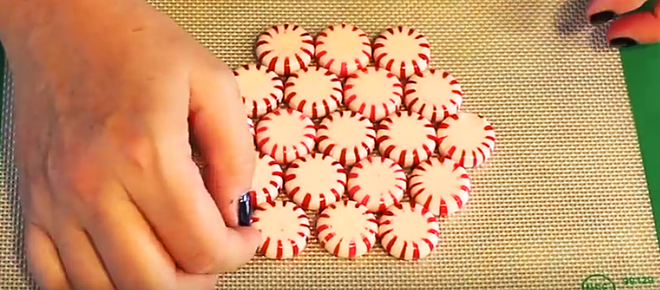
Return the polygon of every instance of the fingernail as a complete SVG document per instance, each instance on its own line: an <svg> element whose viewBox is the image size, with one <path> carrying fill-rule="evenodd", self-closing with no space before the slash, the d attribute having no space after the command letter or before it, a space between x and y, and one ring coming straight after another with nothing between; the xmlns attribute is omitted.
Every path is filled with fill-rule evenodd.
<svg viewBox="0 0 660 290"><path fill-rule="evenodd" d="M251 217L253 209L252 208L251 196L250 196L249 192L245 192L240 198L238 204L238 217L239 225L242 226L250 226L251 224Z"/></svg>
<svg viewBox="0 0 660 290"><path fill-rule="evenodd" d="M597 25L606 23L614 18L618 15L612 11L604 11L595 14L590 17L590 23L593 25Z"/></svg>
<svg viewBox="0 0 660 290"><path fill-rule="evenodd" d="M632 46L637 45L637 41L636 41L633 39L626 37L622 37L620 38L616 38L611 40L609 45L615 48L621 48L628 47Z"/></svg>

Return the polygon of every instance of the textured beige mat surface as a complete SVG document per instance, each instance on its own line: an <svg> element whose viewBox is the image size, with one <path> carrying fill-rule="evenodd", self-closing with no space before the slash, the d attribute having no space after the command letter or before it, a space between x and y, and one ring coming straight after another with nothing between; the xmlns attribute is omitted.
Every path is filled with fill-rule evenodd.
<svg viewBox="0 0 660 290"><path fill-rule="evenodd" d="M660 258L645 181L618 53L604 47L601 30L590 29L582 18L587 1L544 0L422 1L316 0L294 1L154 0L154 4L166 12L233 67L252 61L252 46L259 32L282 21L295 21L314 34L326 26L343 21L358 25L373 36L389 25L404 24L420 29L431 41L434 66L452 71L467 91L464 110L482 113L496 125L499 141L496 153L485 166L473 171L474 195L466 210L440 223L442 238L437 250L429 257L417 263L399 261L387 256L380 247L357 261L340 261L328 254L312 239L303 256L293 261L276 262L257 257L239 272L221 277L219 285L223 289L580 289L584 279L593 274L604 274L617 284L617 289L656 289L658 284L630 287L623 285L623 279L634 276L660 277ZM3 117L0 180L0 289L26 289L29 285L22 271L20 232L20 219L17 215L16 174L12 159L11 85L4 88L5 104Z"/></svg>

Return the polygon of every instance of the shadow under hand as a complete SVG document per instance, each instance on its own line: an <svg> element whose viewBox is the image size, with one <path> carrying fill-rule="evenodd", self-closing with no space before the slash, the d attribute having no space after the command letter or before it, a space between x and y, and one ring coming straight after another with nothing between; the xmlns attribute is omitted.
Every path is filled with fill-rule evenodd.
<svg viewBox="0 0 660 290"><path fill-rule="evenodd" d="M565 40L573 39L581 34L589 33L591 47L597 49L609 49L605 36L609 25L592 26L587 20L586 13L589 0L565 0L565 1L557 13L555 23L557 31L561 38Z"/></svg>

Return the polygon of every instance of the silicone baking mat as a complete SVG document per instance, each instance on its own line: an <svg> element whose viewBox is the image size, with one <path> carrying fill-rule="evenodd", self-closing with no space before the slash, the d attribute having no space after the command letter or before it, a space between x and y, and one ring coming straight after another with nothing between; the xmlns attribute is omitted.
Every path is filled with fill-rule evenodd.
<svg viewBox="0 0 660 290"><path fill-rule="evenodd" d="M486 165L472 172L475 193L466 210L440 222L442 234L440 244L431 256L419 262L403 262L390 257L379 247L357 261L338 260L320 248L314 238L301 257L291 261L272 261L258 257L237 272L220 277L218 288L226 289L615 289L657 289L660 275L660 257L644 173L618 52L605 46L602 29L589 28L584 18L586 1L544 0L423 1L367 0L294 0L290 1L156 0L153 4L171 16L232 67L253 61L252 46L259 32L274 24L292 20L314 33L331 24L343 22L356 24L374 36L389 25L405 24L421 30L432 44L433 66L450 70L459 79L467 93L463 110L485 114L496 127L499 140L496 152ZM23 270L20 217L15 189L17 176L13 163L12 89L10 76L6 74L3 91L2 138L0 179L0 289L31 289L31 284ZM649 284L629 285L636 281ZM589 288L596 285L610 288Z"/></svg>

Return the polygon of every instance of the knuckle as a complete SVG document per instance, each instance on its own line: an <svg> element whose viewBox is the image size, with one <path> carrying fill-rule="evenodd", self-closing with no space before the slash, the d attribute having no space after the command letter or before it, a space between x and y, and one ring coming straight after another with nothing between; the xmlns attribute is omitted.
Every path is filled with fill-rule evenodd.
<svg viewBox="0 0 660 290"><path fill-rule="evenodd" d="M60 198L73 196L84 201L88 204L94 204L102 183L98 182L99 172L99 167L89 160L95 160L87 158L85 154L78 154L64 153L62 154L49 154L47 158L46 171L46 178L48 186L55 196Z"/></svg>
<svg viewBox="0 0 660 290"><path fill-rule="evenodd" d="M109 128L109 134L107 144L110 151L115 153L122 163L125 163L133 169L140 171L149 170L157 166L160 158L165 156L165 148L170 143L173 136L180 137L172 131L170 127L158 125L147 127L147 125L160 120L166 120L163 112L144 112L150 116L143 119L133 120L135 122L130 122L120 121Z"/></svg>
<svg viewBox="0 0 660 290"><path fill-rule="evenodd" d="M33 186L26 185L27 182L19 182L19 190L21 197L20 201L22 211L26 220L31 221L48 221L50 216L52 215L52 208L51 197L48 191L42 190L38 190Z"/></svg>
<svg viewBox="0 0 660 290"><path fill-rule="evenodd" d="M159 151L154 141L148 138L139 137L137 138L132 138L121 145L122 147L123 155L128 163L135 168L139 169L141 171L146 171L156 165L158 157L157 157Z"/></svg>

